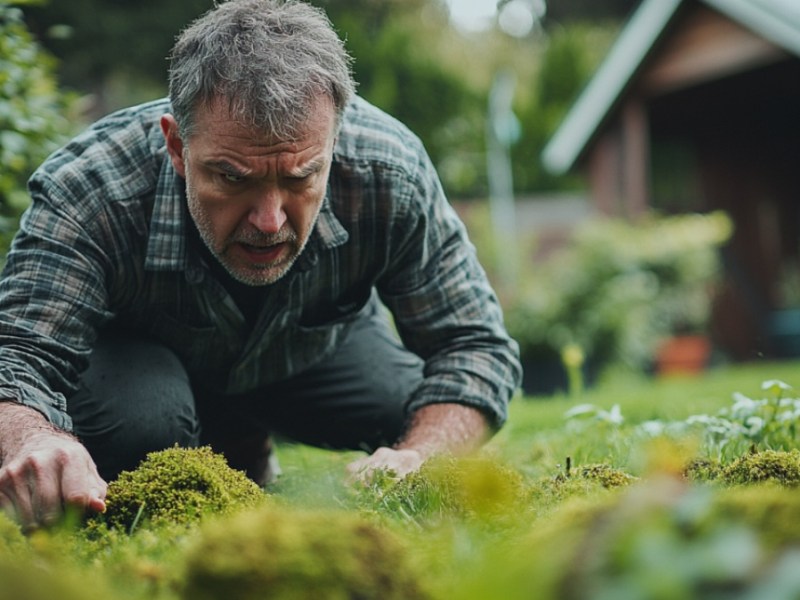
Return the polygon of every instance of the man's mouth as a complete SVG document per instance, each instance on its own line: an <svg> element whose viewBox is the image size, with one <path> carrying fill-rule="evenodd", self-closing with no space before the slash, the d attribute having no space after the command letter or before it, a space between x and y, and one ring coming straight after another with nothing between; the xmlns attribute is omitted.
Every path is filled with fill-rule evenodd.
<svg viewBox="0 0 800 600"><path fill-rule="evenodd" d="M240 242L239 246L243 251L250 261L258 263L268 263L277 262L281 257L287 246L287 242L282 242L277 244L263 245L256 245Z"/></svg>

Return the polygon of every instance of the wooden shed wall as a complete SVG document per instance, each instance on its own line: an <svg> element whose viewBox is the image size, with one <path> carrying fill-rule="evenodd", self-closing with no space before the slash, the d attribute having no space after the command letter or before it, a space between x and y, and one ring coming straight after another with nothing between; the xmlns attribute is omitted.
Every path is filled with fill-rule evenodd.
<svg viewBox="0 0 800 600"><path fill-rule="evenodd" d="M600 211L634 218L651 206L669 212L723 208L733 217L736 229L733 241L725 251L726 281L715 317L715 334L721 346L733 357L741 359L774 353L769 334L770 314L783 302L778 290L787 265L800 264L800 60L722 15L698 3L688 3L654 49L583 159L594 203Z"/></svg>

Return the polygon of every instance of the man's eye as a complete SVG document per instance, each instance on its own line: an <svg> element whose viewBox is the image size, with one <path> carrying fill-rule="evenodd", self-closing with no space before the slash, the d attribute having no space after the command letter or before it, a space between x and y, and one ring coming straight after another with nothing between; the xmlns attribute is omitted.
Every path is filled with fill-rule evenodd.
<svg viewBox="0 0 800 600"><path fill-rule="evenodd" d="M296 184L300 184L308 182L311 180L312 174L306 174L308 175L291 176L286 179L291 183Z"/></svg>
<svg viewBox="0 0 800 600"><path fill-rule="evenodd" d="M234 184L243 182L245 178L243 176L226 173L222 173L221 176L224 182Z"/></svg>

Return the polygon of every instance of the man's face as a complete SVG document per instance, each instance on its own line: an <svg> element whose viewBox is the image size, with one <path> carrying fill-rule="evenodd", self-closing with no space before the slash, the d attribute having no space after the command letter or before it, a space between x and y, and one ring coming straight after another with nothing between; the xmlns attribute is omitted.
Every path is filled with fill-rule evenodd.
<svg viewBox="0 0 800 600"><path fill-rule="evenodd" d="M325 194L335 137L335 114L333 104L325 97L317 103L296 141L281 141L232 120L223 102L197 111L195 132L186 142L180 139L176 122L171 115L164 115L161 123L170 156L177 173L186 179L188 208L204 242L233 278L243 283L254 286L272 284L287 273L306 245L317 218Z"/></svg>

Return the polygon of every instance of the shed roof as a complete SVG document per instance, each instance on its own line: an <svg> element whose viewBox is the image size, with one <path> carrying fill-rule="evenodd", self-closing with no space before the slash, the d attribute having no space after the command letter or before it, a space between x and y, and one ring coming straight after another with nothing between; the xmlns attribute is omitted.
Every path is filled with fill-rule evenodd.
<svg viewBox="0 0 800 600"><path fill-rule="evenodd" d="M576 161L625 90L682 5L689 2L701 2L789 52L800 56L800 2L796 0L644 0L626 24L609 53L572 107L543 151L542 157L545 168L554 173L564 173L574 166Z"/></svg>

